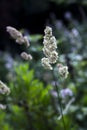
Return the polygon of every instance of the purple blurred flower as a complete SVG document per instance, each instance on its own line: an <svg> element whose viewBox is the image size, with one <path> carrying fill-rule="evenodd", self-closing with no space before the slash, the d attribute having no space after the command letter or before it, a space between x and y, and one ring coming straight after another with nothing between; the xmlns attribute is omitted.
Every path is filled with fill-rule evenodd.
<svg viewBox="0 0 87 130"><path fill-rule="evenodd" d="M64 88L66 89L62 89L60 92L60 94L62 98L66 98L68 96L73 96L73 92L68 88Z"/></svg>
<svg viewBox="0 0 87 130"><path fill-rule="evenodd" d="M72 17L71 13L70 12L66 12L64 16L67 20L71 19Z"/></svg>
<svg viewBox="0 0 87 130"><path fill-rule="evenodd" d="M61 20L56 20L55 24L57 29L61 29L63 26L63 24Z"/></svg>
<svg viewBox="0 0 87 130"><path fill-rule="evenodd" d="M53 97L57 97L58 95L56 91L55 90L51 90L50 92Z"/></svg>
<svg viewBox="0 0 87 130"><path fill-rule="evenodd" d="M10 54L6 53L4 56L4 59L6 63L5 65L7 69L11 69L13 66L13 60Z"/></svg>
<svg viewBox="0 0 87 130"><path fill-rule="evenodd" d="M77 29L73 28L72 30L72 34L76 37L80 34L79 33Z"/></svg>

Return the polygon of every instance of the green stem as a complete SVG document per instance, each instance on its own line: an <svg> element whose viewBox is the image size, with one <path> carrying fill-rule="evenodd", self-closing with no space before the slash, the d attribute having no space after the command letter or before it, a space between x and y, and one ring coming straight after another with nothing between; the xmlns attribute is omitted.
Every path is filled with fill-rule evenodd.
<svg viewBox="0 0 87 130"><path fill-rule="evenodd" d="M60 109L60 113L62 117L63 124L64 128L64 130L66 130L66 127L63 114L61 101L60 99L58 85L57 87L56 78L54 73L53 71L53 75L55 83L55 87L56 91L58 94L58 98Z"/></svg>

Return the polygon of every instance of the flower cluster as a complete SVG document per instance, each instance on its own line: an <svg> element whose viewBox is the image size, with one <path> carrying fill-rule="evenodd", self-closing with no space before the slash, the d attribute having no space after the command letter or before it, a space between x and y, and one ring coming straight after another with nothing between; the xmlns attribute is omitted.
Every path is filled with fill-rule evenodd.
<svg viewBox="0 0 87 130"><path fill-rule="evenodd" d="M62 77L67 78L67 77L69 73L68 71L68 67L61 64L57 64L58 69L59 73Z"/></svg>
<svg viewBox="0 0 87 130"><path fill-rule="evenodd" d="M29 47L30 45L29 41L27 36L23 36L23 34L21 32L14 28L10 26L7 26L6 29L7 31L13 39L15 39L16 42L21 45L23 44L27 46L25 47ZM31 55L26 53L27 52L23 52L21 55L22 58L26 60L31 60L32 58L32 56ZM25 58L25 55L28 57L30 58ZM25 54L24 55L24 53L25 53Z"/></svg>
<svg viewBox="0 0 87 130"><path fill-rule="evenodd" d="M7 94L7 96L10 92L10 89L0 80L0 94ZM4 109L2 110L6 109L6 106L2 104L0 104L0 109Z"/></svg>
<svg viewBox="0 0 87 130"><path fill-rule="evenodd" d="M42 66L47 69L51 70L54 68L50 65L56 63L58 58L58 53L56 51L57 47L57 43L55 38L52 34L52 29L51 28L47 26L45 30L44 29L45 34L43 42L44 46L43 48L43 52L46 57L42 58L41 63L42 61Z"/></svg>
<svg viewBox="0 0 87 130"><path fill-rule="evenodd" d="M10 89L0 80L0 94L7 94L7 96L10 92Z"/></svg>
<svg viewBox="0 0 87 130"><path fill-rule="evenodd" d="M8 26L6 27L7 31L13 39L15 39L16 42L21 45L24 44L28 47L30 46L28 45L30 45L27 37L22 35L22 33L16 29L10 26Z"/></svg>
<svg viewBox="0 0 87 130"><path fill-rule="evenodd" d="M27 52L22 52L21 55L22 58L26 60L32 60L32 56L31 55L26 53Z"/></svg>
<svg viewBox="0 0 87 130"><path fill-rule="evenodd" d="M15 39L16 42L21 45L24 44L28 47L30 46L29 42L27 37L22 35L22 33L16 29L10 26L8 26L6 27L7 31L13 39Z"/></svg>
<svg viewBox="0 0 87 130"><path fill-rule="evenodd" d="M42 58L41 63L42 61L42 66L47 69L52 70L53 68L51 64L53 64L57 62L58 58L58 54L56 50L57 48L57 44L56 39L52 34L52 28L47 26L46 27L45 31L44 29L45 34L43 42L44 46L43 48L43 52L45 56L46 57ZM67 78L68 74L68 67L67 66L63 66L63 65L59 63L57 66L58 71L61 76L65 78Z"/></svg>

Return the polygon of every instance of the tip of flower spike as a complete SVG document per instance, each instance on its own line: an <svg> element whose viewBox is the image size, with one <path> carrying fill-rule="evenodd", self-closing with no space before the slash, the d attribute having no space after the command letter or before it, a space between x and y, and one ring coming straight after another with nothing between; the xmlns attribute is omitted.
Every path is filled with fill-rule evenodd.
<svg viewBox="0 0 87 130"><path fill-rule="evenodd" d="M21 39L23 37L20 31L19 31L13 27L9 26L7 26L6 29L8 33L9 33L12 38L16 40L17 39Z"/></svg>
<svg viewBox="0 0 87 130"><path fill-rule="evenodd" d="M10 29L14 29L12 28L14 27L8 26L7 25L6 30L8 33Z"/></svg>
<svg viewBox="0 0 87 130"><path fill-rule="evenodd" d="M47 25L44 31L45 35L52 36L52 28L48 26Z"/></svg>

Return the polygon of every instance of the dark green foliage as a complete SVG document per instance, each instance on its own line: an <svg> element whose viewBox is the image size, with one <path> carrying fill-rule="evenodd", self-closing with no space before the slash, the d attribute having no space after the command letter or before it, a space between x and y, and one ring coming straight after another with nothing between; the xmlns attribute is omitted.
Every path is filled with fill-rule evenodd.
<svg viewBox="0 0 87 130"><path fill-rule="evenodd" d="M57 120L57 116L56 116L51 103L51 98L50 93L49 93L52 88L53 87L49 85L45 86L44 85L44 84L37 79L34 78L34 71L32 70L28 70L29 66L26 62L26 64L21 64L16 66L15 69L15 73L12 74L14 74L12 78L11 76L11 81L9 85L11 89L11 93L7 100L8 102L8 111L6 115L7 121L10 124L8 125L14 129L12 130L30 130L38 130L43 129L41 130L48 129L46 130L55 128L54 127L54 124L57 125L56 120ZM4 126L2 127L3 129L1 130L5 130ZM9 126L7 130L10 130ZM3 118L5 118L4 116ZM56 130L56 128L54 129Z"/></svg>

